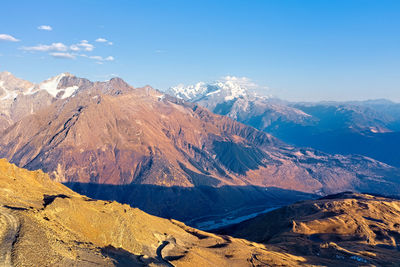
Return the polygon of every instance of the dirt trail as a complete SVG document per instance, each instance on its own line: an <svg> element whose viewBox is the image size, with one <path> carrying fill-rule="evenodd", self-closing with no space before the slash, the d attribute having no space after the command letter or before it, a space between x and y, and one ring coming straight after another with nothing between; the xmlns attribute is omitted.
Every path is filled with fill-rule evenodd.
<svg viewBox="0 0 400 267"><path fill-rule="evenodd" d="M13 245L17 237L19 229L20 224L18 218L8 210L0 207L0 267L8 267L13 266L12 263L11 257Z"/></svg>
<svg viewBox="0 0 400 267"><path fill-rule="evenodd" d="M161 245L157 248L156 255L157 253L157 258L167 266L170 267L174 267L174 265L172 264L167 260L163 258L162 254L162 250L169 244L171 243L168 241L163 241Z"/></svg>

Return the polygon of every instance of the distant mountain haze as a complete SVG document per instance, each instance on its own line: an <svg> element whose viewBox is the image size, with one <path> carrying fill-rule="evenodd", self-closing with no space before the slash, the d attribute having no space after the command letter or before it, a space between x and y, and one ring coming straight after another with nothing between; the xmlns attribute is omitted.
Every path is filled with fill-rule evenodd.
<svg viewBox="0 0 400 267"><path fill-rule="evenodd" d="M337 102L295 103L258 95L254 93L254 88L247 88L245 84L239 82L235 84L230 84L225 84L221 82L209 83L200 82L193 86L185 86L181 85L170 88L168 92L187 101L197 103L208 108L215 113L228 116L238 121L269 133L287 143L302 147L311 147L328 153L349 155L350 154L358 154L373 158L391 165L400 167L400 104L385 100L378 100L343 102Z"/></svg>

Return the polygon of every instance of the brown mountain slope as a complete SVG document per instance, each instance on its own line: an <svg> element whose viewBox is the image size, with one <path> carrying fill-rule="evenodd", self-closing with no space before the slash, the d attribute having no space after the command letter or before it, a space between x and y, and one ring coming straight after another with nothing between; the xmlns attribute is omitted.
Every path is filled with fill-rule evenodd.
<svg viewBox="0 0 400 267"><path fill-rule="evenodd" d="M342 193L317 200L300 202L271 212L222 230L219 232L242 238L283 248L289 253L309 258L318 257L319 263L325 263L330 266L337 266L337 261L343 261L345 266L399 266L400 262L400 201L366 194Z"/></svg>
<svg viewBox="0 0 400 267"><path fill-rule="evenodd" d="M33 170L42 169L57 181L78 183L76 189L83 188L89 196L111 198L102 192L112 190L108 195L116 195L119 201L132 204L162 216L171 216L157 211L175 208L181 211L171 213L175 218L184 219L185 214L192 212L199 216L208 215L210 210L216 213L256 203L273 206L286 204L294 199L305 198L310 196L296 194L292 197L274 197L273 201L265 187L277 187L282 189L324 194L348 190L382 192L393 194L400 192L398 170L389 166L367 158L355 156L328 155L309 149L299 149L285 145L271 136L225 117L219 116L193 104L180 102L149 87L133 88L120 79L115 78L107 82L92 82L69 75L60 78L57 88L77 88L74 94L66 98L59 97L51 105L23 118L2 132L0 139L0 154L19 166ZM226 196L238 191L243 196L236 199L222 196L220 191L213 188L227 187ZM201 198L188 199L191 205L182 202L181 194L193 195L200 194ZM169 192L166 198L158 198L162 192ZM93 187L92 184L100 184L106 187ZM141 187L134 191L132 185ZM173 185L179 188L171 191ZM148 210L148 205L156 206Z"/></svg>
<svg viewBox="0 0 400 267"><path fill-rule="evenodd" d="M27 171L0 159L0 265L11 266L176 266L251 266L263 264L294 266L307 262L305 258L295 256L268 249L263 245L234 238L207 233L188 227L177 221L162 219L147 214L137 209L114 202L93 200L75 193L59 183L51 181L47 175L40 171Z"/></svg>

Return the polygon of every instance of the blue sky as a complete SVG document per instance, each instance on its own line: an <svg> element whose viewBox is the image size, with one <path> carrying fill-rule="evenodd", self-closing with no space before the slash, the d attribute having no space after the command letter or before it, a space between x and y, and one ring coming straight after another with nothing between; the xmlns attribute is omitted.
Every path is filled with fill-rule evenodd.
<svg viewBox="0 0 400 267"><path fill-rule="evenodd" d="M158 89L165 89L178 83L191 84L201 81L213 81L229 75L249 78L263 88L268 87L265 92L289 100L345 100L386 98L400 102L400 1L372 0L348 0L248 1L223 0L173 1L162 0L158 1L3 1L0 19L0 53L0 71L7 70L19 77L38 82L62 72L68 72L94 80L105 80L116 74L135 86L149 84ZM95 42L100 38L105 38L106 42ZM46 28L38 30L39 26L51 26Z"/></svg>

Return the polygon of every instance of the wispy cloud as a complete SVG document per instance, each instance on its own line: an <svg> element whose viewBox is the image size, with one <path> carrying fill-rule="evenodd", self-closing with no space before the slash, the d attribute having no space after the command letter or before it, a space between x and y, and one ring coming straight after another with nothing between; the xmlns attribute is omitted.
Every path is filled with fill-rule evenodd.
<svg viewBox="0 0 400 267"><path fill-rule="evenodd" d="M91 56L84 54L79 55L82 57L84 57L95 60L100 63L104 62L105 61L114 61L115 58L112 56L105 57L99 56Z"/></svg>
<svg viewBox="0 0 400 267"><path fill-rule="evenodd" d="M104 38L99 38L95 40L96 42L103 43L107 43L109 45L113 45L113 42L111 42Z"/></svg>
<svg viewBox="0 0 400 267"><path fill-rule="evenodd" d="M20 49L27 51L38 51L42 52L57 51L67 51L68 49L68 48L65 44L61 43L53 43L49 45L38 44L40 45L27 47L23 47Z"/></svg>
<svg viewBox="0 0 400 267"><path fill-rule="evenodd" d="M52 27L48 25L40 25L42 26L38 26L37 29L42 30L48 31L52 31Z"/></svg>
<svg viewBox="0 0 400 267"><path fill-rule="evenodd" d="M87 51L93 51L94 47L95 46L91 44L86 40L82 40L80 43L76 44L76 46L81 48L82 50Z"/></svg>
<svg viewBox="0 0 400 267"><path fill-rule="evenodd" d="M6 41L15 42L19 42L20 40L15 38L15 37L12 36L7 34L0 34L0 41Z"/></svg>
<svg viewBox="0 0 400 267"><path fill-rule="evenodd" d="M93 51L95 47L86 40L83 40L79 43L68 46L62 43L53 43L49 45L45 45L41 44L35 46L21 47L22 50L29 51L38 51L42 52L59 51L63 52L68 51L85 51L89 52Z"/></svg>
<svg viewBox="0 0 400 267"><path fill-rule="evenodd" d="M76 57L76 55L70 53L60 52L54 52L49 54L51 55L51 56L56 58L69 59L75 59Z"/></svg>
<svg viewBox="0 0 400 267"><path fill-rule="evenodd" d="M103 43L107 42L107 39L103 38L99 38L94 41L99 42Z"/></svg>
<svg viewBox="0 0 400 267"><path fill-rule="evenodd" d="M68 48L72 51L79 51L80 50L80 46L79 48L78 46L74 44L75 45L72 45Z"/></svg>
<svg viewBox="0 0 400 267"><path fill-rule="evenodd" d="M83 40L78 43L67 45L61 42L57 43L48 44L48 45L44 44L40 44L35 46L26 46L19 48L22 50L32 52L44 52L55 58L71 59L75 59L78 57L84 57L89 59L94 60L99 64L106 62L114 61L114 56L109 56L105 57L97 55L80 54L79 52L92 52L96 47L87 40Z"/></svg>

